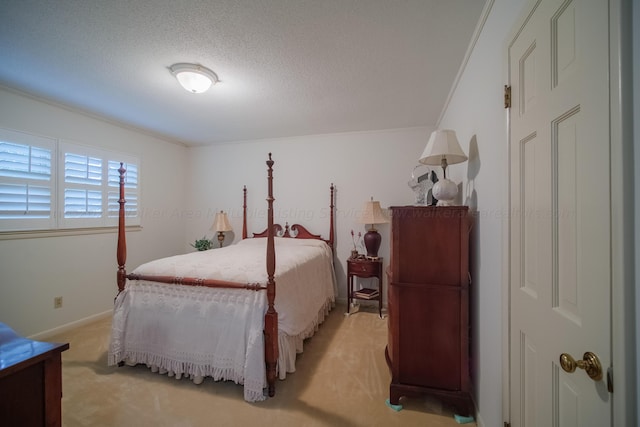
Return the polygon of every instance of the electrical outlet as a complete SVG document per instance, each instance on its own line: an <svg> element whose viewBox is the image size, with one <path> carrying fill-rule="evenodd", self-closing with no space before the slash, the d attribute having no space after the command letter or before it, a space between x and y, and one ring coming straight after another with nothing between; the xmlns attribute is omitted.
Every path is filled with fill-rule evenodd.
<svg viewBox="0 0 640 427"><path fill-rule="evenodd" d="M63 297L61 296L59 297L55 297L54 300L54 309L62 308L63 302Z"/></svg>

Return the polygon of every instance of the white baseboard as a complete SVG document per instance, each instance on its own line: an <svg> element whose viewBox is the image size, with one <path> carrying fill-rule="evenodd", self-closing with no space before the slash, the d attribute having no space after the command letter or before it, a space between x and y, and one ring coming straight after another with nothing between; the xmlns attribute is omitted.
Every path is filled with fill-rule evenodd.
<svg viewBox="0 0 640 427"><path fill-rule="evenodd" d="M60 326L55 328L51 329L32 335L27 338L38 341L46 340L54 336L75 328L112 316L113 310L111 309L104 312L89 316Z"/></svg>

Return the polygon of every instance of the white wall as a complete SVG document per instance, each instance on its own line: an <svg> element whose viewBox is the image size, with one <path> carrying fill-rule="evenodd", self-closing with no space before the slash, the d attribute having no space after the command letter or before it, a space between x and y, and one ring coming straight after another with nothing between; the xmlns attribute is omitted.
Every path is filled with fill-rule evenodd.
<svg viewBox="0 0 640 427"><path fill-rule="evenodd" d="M472 304L472 336L473 379L479 426L501 425L503 420L502 395L502 365L509 362L501 358L503 325L501 321L502 287L503 220L503 212L508 212L506 199L507 157L507 115L503 107L503 87L508 81L504 54L508 35L526 0L495 0L474 50L438 127L455 129L465 152L470 153L467 164L451 166L452 179L463 182L464 201L479 212L473 237L472 273L474 277ZM640 150L638 101L640 97L639 59L640 31L633 26L634 70L635 164L640 164ZM640 283L638 279L640 260L640 233L636 227L636 327L638 327L637 313L640 306ZM636 212L640 209L640 173L636 170L635 182ZM638 2L633 1L633 22L638 22L640 15ZM640 327L635 332L636 342L640 347ZM636 387L640 387L640 373L636 370ZM636 362L640 365L640 358L636 355Z"/></svg>
<svg viewBox="0 0 640 427"><path fill-rule="evenodd" d="M263 231L266 227L267 168L265 164L269 152L273 152L274 168L274 208L275 222L301 223L312 232L328 238L329 185L334 182L336 189L336 270L339 286L339 298L346 300L346 261L352 247L350 230L365 232L364 225L357 223L355 214L362 209L363 203L373 196L385 208L394 205L405 205L414 203L414 194L407 184L432 128L414 128L386 131L319 135L224 144L189 149L190 170L188 192L188 203L191 213L186 225L187 235L185 250L189 248L188 243L206 234L208 238L214 236L210 229L215 211L222 210L229 212L236 240L241 239L242 221L242 187L246 184L248 191L248 233ZM389 247L389 223L378 226L382 239L379 255L384 257L384 266L388 265Z"/></svg>
<svg viewBox="0 0 640 427"><path fill-rule="evenodd" d="M0 240L0 322L5 323L22 335L46 336L47 332L111 310L116 292L116 252L117 234L113 233L9 240ZM141 176L143 211L142 230L128 234L128 270L144 261L183 252L184 224L174 209L184 203L186 160L186 147L156 138L13 92L0 88L0 127L22 131L44 136L72 140L79 143L138 155L141 159ZM53 298L63 296L63 308L53 309Z"/></svg>
<svg viewBox="0 0 640 427"><path fill-rule="evenodd" d="M493 6L450 102L444 113L439 127L455 129L463 149L469 156L468 162L450 167L452 179L463 184L463 202L478 212L472 235L472 250L471 269L473 281L471 310L472 336L472 381L474 385L479 425L490 426L502 425L503 419L502 406L502 326L503 212L508 211L506 198L507 162L507 116L503 101L503 88L508 80L504 67L505 40L526 1L496 0Z"/></svg>

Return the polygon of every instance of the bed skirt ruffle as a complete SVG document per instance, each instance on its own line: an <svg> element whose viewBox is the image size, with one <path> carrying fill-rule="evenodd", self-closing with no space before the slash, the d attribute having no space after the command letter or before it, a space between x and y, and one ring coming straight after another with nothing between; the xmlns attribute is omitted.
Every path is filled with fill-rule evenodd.
<svg viewBox="0 0 640 427"><path fill-rule="evenodd" d="M295 336L290 336L280 330L278 337L279 352L278 363L278 378L283 381L286 377L286 374L295 372L296 355L303 352L304 340L313 336L325 319L331 310L335 305L335 299L327 299L317 314L316 318L311 322L303 332Z"/></svg>
<svg viewBox="0 0 640 427"><path fill-rule="evenodd" d="M244 386L244 400L251 402L266 400L266 372L264 358L263 324L266 307L264 294L255 291L217 290L193 287L140 282L129 286L117 297L114 312L111 341L108 354L108 365L113 366L123 362L129 365L146 364L153 372L166 373L177 378L189 377L199 384L205 376L218 381L231 381ZM285 379L287 373L295 372L296 354L303 352L303 341L313 335L334 305L335 299L328 298L308 325L298 335L290 336L279 330L278 378Z"/></svg>

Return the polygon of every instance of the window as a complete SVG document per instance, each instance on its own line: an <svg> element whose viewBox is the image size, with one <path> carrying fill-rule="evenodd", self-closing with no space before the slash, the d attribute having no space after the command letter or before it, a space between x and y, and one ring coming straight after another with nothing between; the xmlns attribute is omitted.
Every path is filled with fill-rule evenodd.
<svg viewBox="0 0 640 427"><path fill-rule="evenodd" d="M0 129L0 231L49 230L116 226L119 212L119 169L121 164L126 169L125 182L126 216L130 225L139 225L139 162L136 157L80 145L66 141L61 141Z"/></svg>

